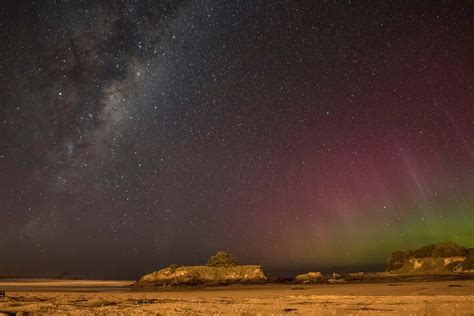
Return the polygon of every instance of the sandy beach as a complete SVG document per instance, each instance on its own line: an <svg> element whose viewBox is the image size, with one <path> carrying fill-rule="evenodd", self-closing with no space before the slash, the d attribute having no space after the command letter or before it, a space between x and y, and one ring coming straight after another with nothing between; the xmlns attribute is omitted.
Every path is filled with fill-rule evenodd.
<svg viewBox="0 0 474 316"><path fill-rule="evenodd" d="M52 315L59 314L180 315L307 315L377 315L381 314L406 315L472 315L474 311L474 280L358 284L335 284L305 285L285 284L245 285L199 288L138 289L128 286L134 281L52 280L0 280L0 289L6 290L6 297L0 300L0 312L6 314L25 313L29 315L44 314Z"/></svg>

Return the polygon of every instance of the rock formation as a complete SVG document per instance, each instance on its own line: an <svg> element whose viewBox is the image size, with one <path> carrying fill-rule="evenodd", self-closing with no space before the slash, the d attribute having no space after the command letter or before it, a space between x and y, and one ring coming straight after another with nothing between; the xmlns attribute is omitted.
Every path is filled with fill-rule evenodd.
<svg viewBox="0 0 474 316"><path fill-rule="evenodd" d="M299 283L312 283L321 282L323 279L323 275L320 273L322 272L307 272L309 273L297 275L295 278L295 281Z"/></svg>
<svg viewBox="0 0 474 316"><path fill-rule="evenodd" d="M240 283L241 284L249 284L264 283L269 280L262 267L258 265L238 265L237 259L230 254L223 251L219 251L213 256L211 256L206 266L184 266L172 265L167 268L145 275L138 280L137 285L177 286L200 285L209 285L232 284Z"/></svg>
<svg viewBox="0 0 474 316"><path fill-rule="evenodd" d="M169 267L143 276L138 280L138 285L178 286L195 285L202 285L241 284L251 284L264 283L269 280L262 267L257 265L242 265L240 266L220 267L198 266Z"/></svg>
<svg viewBox="0 0 474 316"><path fill-rule="evenodd" d="M456 242L449 241L426 246L416 250L400 251L393 252L388 261L387 272L398 274L437 274L459 272L474 272L474 248L469 249L459 246Z"/></svg>

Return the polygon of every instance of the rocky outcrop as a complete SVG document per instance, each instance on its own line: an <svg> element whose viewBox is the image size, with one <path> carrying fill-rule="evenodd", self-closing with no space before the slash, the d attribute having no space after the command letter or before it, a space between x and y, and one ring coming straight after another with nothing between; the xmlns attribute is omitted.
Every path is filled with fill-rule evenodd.
<svg viewBox="0 0 474 316"><path fill-rule="evenodd" d="M474 273L474 248L470 248L467 253L466 258L463 263L463 267L462 267L464 271L468 271Z"/></svg>
<svg viewBox="0 0 474 316"><path fill-rule="evenodd" d="M268 281L268 277L261 266L255 265L239 265L241 266L219 267L197 266L170 267L142 276L136 285L178 286L197 285L241 284L251 284L264 283Z"/></svg>
<svg viewBox="0 0 474 316"><path fill-rule="evenodd" d="M463 272L474 272L474 248L469 249L459 246L456 242L449 241L426 246L416 250L400 251L393 252L388 261L387 268L387 272L399 274L437 274Z"/></svg>
<svg viewBox="0 0 474 316"><path fill-rule="evenodd" d="M307 272L309 273L297 275L295 278L295 281L299 283L304 283L304 284L308 283L312 283L321 282L323 279L323 275L320 273L322 272Z"/></svg>

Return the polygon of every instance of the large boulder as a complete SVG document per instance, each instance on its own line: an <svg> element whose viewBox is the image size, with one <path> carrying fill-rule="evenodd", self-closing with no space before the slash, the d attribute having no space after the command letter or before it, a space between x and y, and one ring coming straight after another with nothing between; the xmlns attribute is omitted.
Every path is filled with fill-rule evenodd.
<svg viewBox="0 0 474 316"><path fill-rule="evenodd" d="M268 281L268 277L261 266L255 265L243 265L239 266L221 267L197 266L170 267L142 276L136 285L180 286L191 285L208 285L231 284L251 284L264 283Z"/></svg>
<svg viewBox="0 0 474 316"><path fill-rule="evenodd" d="M299 283L314 283L322 281L323 275L320 273L322 272L307 272L309 273L297 275L295 278L295 281Z"/></svg>
<svg viewBox="0 0 474 316"><path fill-rule="evenodd" d="M416 250L400 251L393 252L387 262L387 272L399 274L434 274L460 272L469 272L473 271L474 253L471 253L471 249L467 249L451 241L421 247Z"/></svg>

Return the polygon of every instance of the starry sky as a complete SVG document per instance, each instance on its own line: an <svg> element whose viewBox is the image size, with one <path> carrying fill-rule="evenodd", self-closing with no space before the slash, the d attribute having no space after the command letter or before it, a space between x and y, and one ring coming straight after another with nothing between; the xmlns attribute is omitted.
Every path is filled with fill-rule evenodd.
<svg viewBox="0 0 474 316"><path fill-rule="evenodd" d="M392 251L451 239L465 246L474 246L474 3L470 1L254 1L50 0L8 1L0 3L0 275L53 276L64 272L91 277L133 277L172 264L200 264L218 249L226 249L244 263L258 263L273 271L314 270L330 267L368 267L383 264Z"/></svg>

